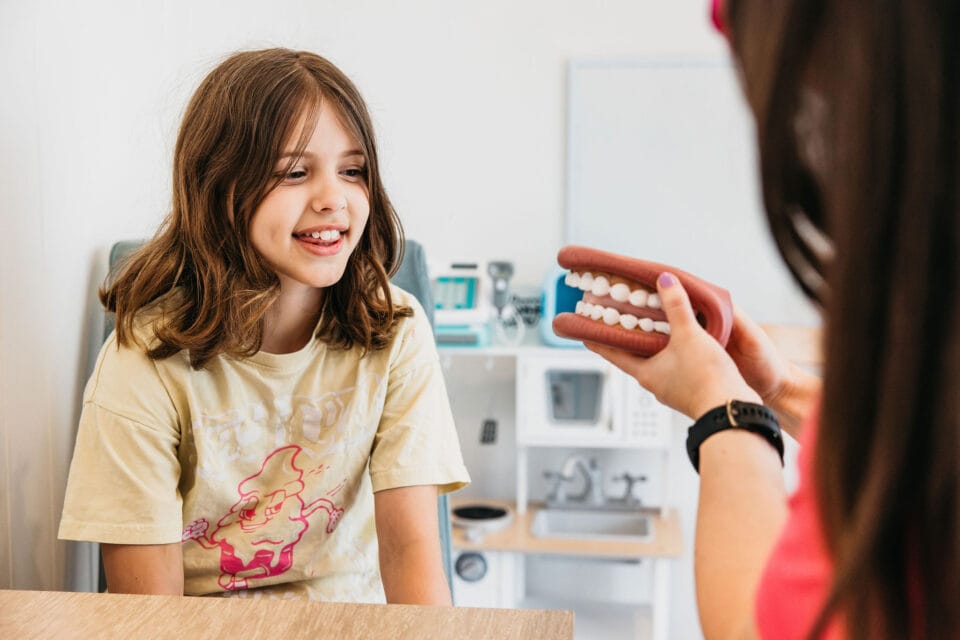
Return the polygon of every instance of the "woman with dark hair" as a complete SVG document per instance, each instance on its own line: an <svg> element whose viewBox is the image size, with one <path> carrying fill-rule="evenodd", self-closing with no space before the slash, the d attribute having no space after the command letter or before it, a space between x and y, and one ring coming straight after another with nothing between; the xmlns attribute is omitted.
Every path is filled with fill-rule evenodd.
<svg viewBox="0 0 960 640"><path fill-rule="evenodd" d="M739 312L726 351L697 324L684 289L670 272L661 275L657 287L672 330L668 348L647 360L594 344L590 347L628 372L664 402L696 420L687 443L701 475L695 563L701 625L707 638L953 638L960 634L960 384L960 221L958 145L960 118L960 55L955 44L960 22L960 6L952 0L904 0L881 3L863 0L732 0L714 8L715 21L730 42L757 127L764 200L772 234L797 283L822 307L825 327L823 383L783 362L761 331ZM801 442L799 489L788 499L783 486L776 420Z"/></svg>

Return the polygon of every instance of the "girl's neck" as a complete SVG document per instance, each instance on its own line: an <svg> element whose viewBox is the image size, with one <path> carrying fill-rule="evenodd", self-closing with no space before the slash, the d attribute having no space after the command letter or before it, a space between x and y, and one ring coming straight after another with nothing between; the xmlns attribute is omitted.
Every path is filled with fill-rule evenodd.
<svg viewBox="0 0 960 640"><path fill-rule="evenodd" d="M274 354L292 353L301 349L311 340L319 317L323 293L321 289L307 288L299 288L295 291L284 291L282 286L281 294L269 309L264 319L261 351Z"/></svg>

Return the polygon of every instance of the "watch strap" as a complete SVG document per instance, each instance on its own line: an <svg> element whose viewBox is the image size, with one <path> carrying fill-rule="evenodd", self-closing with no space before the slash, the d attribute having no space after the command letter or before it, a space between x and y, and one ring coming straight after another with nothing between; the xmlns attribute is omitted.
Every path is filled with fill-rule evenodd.
<svg viewBox="0 0 960 640"><path fill-rule="evenodd" d="M734 428L744 429L762 436L775 448L783 465L784 451L783 438L776 415L769 408L759 404L732 400L707 412L689 428L686 443L688 455L695 469L699 472L699 450L704 441L715 433Z"/></svg>

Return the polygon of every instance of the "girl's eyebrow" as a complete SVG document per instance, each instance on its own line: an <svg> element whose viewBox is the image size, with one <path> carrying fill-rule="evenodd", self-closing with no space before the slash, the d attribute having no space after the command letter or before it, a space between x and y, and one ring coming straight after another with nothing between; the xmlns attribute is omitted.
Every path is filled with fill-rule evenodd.
<svg viewBox="0 0 960 640"><path fill-rule="evenodd" d="M294 151L287 151L281 154L278 159L298 158L300 157L313 158L315 154L309 151L304 150L301 154ZM343 158L357 156L364 156L363 151L359 149L352 149L342 152L339 157Z"/></svg>

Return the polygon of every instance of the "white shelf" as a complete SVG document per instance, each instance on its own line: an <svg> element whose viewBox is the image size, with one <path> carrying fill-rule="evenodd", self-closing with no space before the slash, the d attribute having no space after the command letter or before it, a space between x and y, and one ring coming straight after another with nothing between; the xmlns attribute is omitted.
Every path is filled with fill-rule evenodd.
<svg viewBox="0 0 960 640"><path fill-rule="evenodd" d="M527 447L596 449L609 449L651 451L664 451L669 449L669 443L663 444L636 443L623 441L598 441L594 439L564 439L544 437L540 438L525 436L518 436L517 441L518 446Z"/></svg>
<svg viewBox="0 0 960 640"><path fill-rule="evenodd" d="M542 354L555 355L567 353L579 354L590 353L585 347L579 345L575 346L555 346L545 343L541 339L538 327L526 327L524 338L519 344L500 342L496 336L495 332L491 330L491 339L489 344L481 346L474 346L450 344L438 344L437 348L441 356L498 357L515 357L522 354Z"/></svg>

